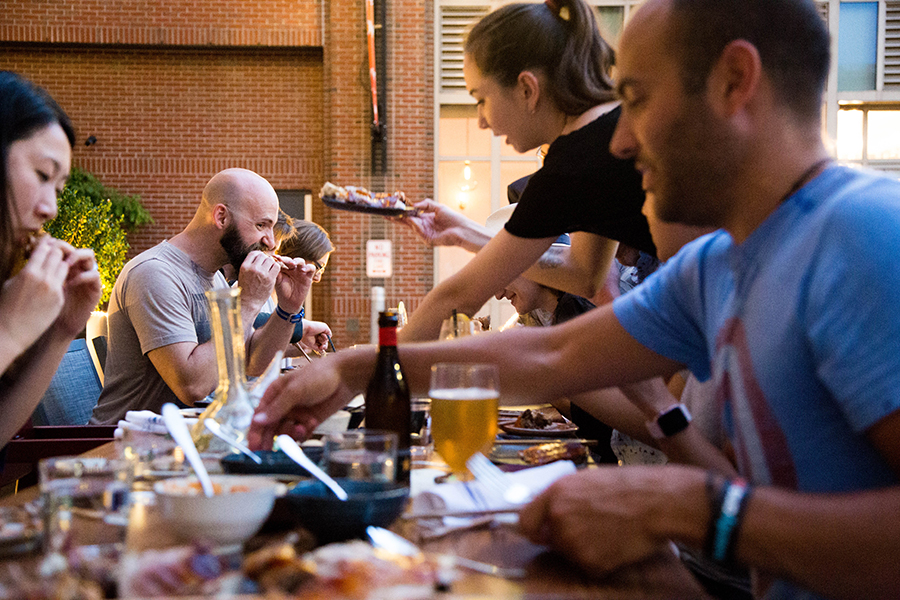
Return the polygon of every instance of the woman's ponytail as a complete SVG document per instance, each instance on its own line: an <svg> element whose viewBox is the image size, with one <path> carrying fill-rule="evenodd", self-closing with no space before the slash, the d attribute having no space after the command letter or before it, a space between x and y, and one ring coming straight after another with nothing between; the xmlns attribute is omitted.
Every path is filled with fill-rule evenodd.
<svg viewBox="0 0 900 600"><path fill-rule="evenodd" d="M614 60L613 51L600 35L592 9L584 0L548 0L543 4L512 4L503 6L487 15L473 26L466 39L465 52L471 56L482 73L496 79L500 85L507 87L514 85L520 73L527 70L541 70L549 80L546 92L559 109L566 114L577 115L597 105L615 99L614 88L610 73Z"/></svg>

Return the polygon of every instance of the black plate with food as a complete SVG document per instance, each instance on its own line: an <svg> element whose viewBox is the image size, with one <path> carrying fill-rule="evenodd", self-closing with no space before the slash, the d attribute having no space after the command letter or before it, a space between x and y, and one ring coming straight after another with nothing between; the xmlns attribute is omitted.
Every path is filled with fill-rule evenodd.
<svg viewBox="0 0 900 600"><path fill-rule="evenodd" d="M554 410L549 416L538 410L525 409L516 419L498 420L498 427L508 434L529 437L548 438L572 437L578 430L578 426Z"/></svg>
<svg viewBox="0 0 900 600"><path fill-rule="evenodd" d="M409 208L385 207L372 206L365 204L356 204L343 201L333 197L321 197L322 201L325 205L335 209L383 216L394 217L406 214L415 214L417 210Z"/></svg>
<svg viewBox="0 0 900 600"><path fill-rule="evenodd" d="M339 186L327 181L320 191L319 195L325 205L336 209L392 217L417 213L416 209L409 208L406 203L406 197L402 191L373 193L365 188L357 186Z"/></svg>
<svg viewBox="0 0 900 600"><path fill-rule="evenodd" d="M512 422L499 423L499 427L508 434L517 436L528 437L555 438L572 437L578 430L578 426L572 423L556 423L544 428L536 428L518 427Z"/></svg>

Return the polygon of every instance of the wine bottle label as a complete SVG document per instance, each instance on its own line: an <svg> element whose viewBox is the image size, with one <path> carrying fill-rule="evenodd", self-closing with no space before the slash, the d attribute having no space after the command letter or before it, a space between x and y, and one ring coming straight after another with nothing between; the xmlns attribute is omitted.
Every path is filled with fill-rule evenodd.
<svg viewBox="0 0 900 600"><path fill-rule="evenodd" d="M383 347L386 346L397 346L397 333L395 327L381 327L379 331L379 345Z"/></svg>

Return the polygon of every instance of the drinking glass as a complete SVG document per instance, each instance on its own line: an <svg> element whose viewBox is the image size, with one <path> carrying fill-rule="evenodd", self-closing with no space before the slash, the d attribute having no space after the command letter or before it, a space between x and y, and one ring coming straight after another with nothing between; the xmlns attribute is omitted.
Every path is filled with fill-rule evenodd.
<svg viewBox="0 0 900 600"><path fill-rule="evenodd" d="M58 457L41 460L39 464L40 490L43 503L45 550L49 553L59 552L70 546L79 546L100 543L122 543L125 539L131 502L130 497L134 475L134 462L124 459L91 458L81 457Z"/></svg>
<svg viewBox="0 0 900 600"><path fill-rule="evenodd" d="M182 450L169 434L163 435L126 428L122 430L122 435L117 441L121 456L134 463L135 489L152 489L151 482L163 477L188 475L189 470Z"/></svg>
<svg viewBox="0 0 900 600"><path fill-rule="evenodd" d="M432 367L430 388L432 433L436 451L459 479L466 480L472 478L465 465L468 458L477 452L488 453L497 433L497 413L499 401L499 375L497 366L490 364L450 363L438 363Z"/></svg>
<svg viewBox="0 0 900 600"><path fill-rule="evenodd" d="M482 332L480 328L481 324L479 321L469 319L466 315L460 314L455 318L451 318L445 319L442 323L438 340L445 340L472 335Z"/></svg>
<svg viewBox="0 0 900 600"><path fill-rule="evenodd" d="M357 429L326 435L324 442L323 460L326 473L334 478L389 482L395 481L396 477L398 442L397 434L389 431L373 429Z"/></svg>
<svg viewBox="0 0 900 600"><path fill-rule="evenodd" d="M413 463L427 461L433 449L433 443L431 433L431 401L427 398L416 398L411 400L410 413L410 432L411 456Z"/></svg>

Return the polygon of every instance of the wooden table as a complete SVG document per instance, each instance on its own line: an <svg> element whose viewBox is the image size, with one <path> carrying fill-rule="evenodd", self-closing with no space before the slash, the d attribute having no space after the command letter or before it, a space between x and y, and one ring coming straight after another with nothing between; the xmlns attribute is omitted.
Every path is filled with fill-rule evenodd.
<svg viewBox="0 0 900 600"><path fill-rule="evenodd" d="M706 598L702 588L674 554L667 551L645 562L622 570L602 579L591 578L560 556L529 542L508 525L497 525L481 529L459 531L419 544L427 552L447 553L504 567L525 569L524 579L511 580L460 569L460 578L453 584L452 595L441 596L448 599L468 595L498 598L524 598L532 600L592 599L625 600L651 599ZM136 507L128 534L130 547L163 547L173 544L175 539L153 507ZM0 505L23 504L37 497L37 487L32 487L17 494L0 499ZM411 540L418 540L416 525L411 521L400 521L394 529ZM116 456L116 444L110 443L85 453L85 456Z"/></svg>

